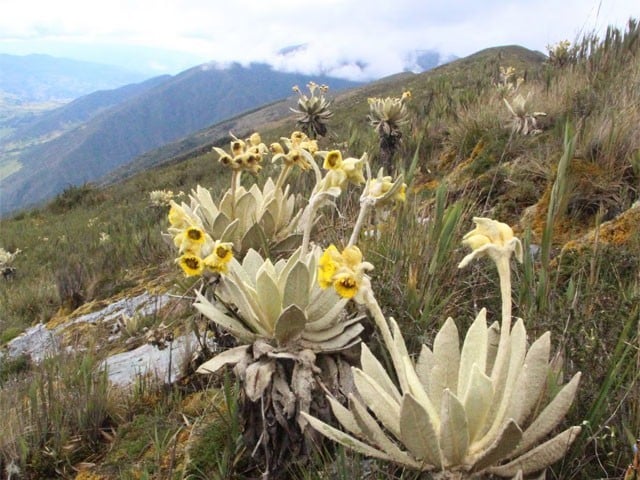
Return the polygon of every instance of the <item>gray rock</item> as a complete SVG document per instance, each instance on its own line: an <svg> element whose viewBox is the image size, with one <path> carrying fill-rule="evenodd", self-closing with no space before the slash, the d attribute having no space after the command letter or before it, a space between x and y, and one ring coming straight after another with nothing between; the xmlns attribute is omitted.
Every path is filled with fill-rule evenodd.
<svg viewBox="0 0 640 480"><path fill-rule="evenodd" d="M114 355L108 358L102 363L101 368L107 367L110 382L121 387L126 387L134 385L137 379L142 376L151 375L167 384L173 383L180 378L185 361L188 361L193 347L197 346L195 334L180 337L171 342L167 348L161 350L149 344L145 344L133 350Z"/></svg>

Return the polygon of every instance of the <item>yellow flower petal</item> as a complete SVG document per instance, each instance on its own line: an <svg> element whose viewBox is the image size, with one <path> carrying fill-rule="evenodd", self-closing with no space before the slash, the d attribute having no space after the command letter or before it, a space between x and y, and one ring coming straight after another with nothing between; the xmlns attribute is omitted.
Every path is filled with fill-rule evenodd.
<svg viewBox="0 0 640 480"><path fill-rule="evenodd" d="M338 150L333 150L328 152L324 160L323 168L327 170L335 170L341 168L342 164L342 153Z"/></svg>
<svg viewBox="0 0 640 480"><path fill-rule="evenodd" d="M261 137L259 133L255 132L249 138L249 144L253 146L258 146L262 141L261 142Z"/></svg>
<svg viewBox="0 0 640 480"><path fill-rule="evenodd" d="M345 273L337 274L334 279L333 285L336 291L341 297L349 299L353 298L358 292L360 285L358 279L354 274L350 272Z"/></svg>
<svg viewBox="0 0 640 480"><path fill-rule="evenodd" d="M275 143L275 142L271 144L269 148L272 153L275 154L284 154L284 150L282 146L278 143Z"/></svg>
<svg viewBox="0 0 640 480"><path fill-rule="evenodd" d="M204 264L202 260L196 255L190 253L186 253L178 259L178 263L184 272L186 276L192 276L201 275L204 270Z"/></svg>
<svg viewBox="0 0 640 480"><path fill-rule="evenodd" d="M352 270L356 270L358 266L362 263L362 254L360 250L357 246L353 245L344 249L341 256L344 261L345 265Z"/></svg>
<svg viewBox="0 0 640 480"><path fill-rule="evenodd" d="M318 261L318 282L321 288L325 289L333 284L333 277L339 266L339 261L341 256L337 248L332 244L325 250Z"/></svg>
<svg viewBox="0 0 640 480"><path fill-rule="evenodd" d="M468 237L464 238L462 243L467 246L474 250L478 249L484 245L492 242L487 236L480 234L475 234Z"/></svg>

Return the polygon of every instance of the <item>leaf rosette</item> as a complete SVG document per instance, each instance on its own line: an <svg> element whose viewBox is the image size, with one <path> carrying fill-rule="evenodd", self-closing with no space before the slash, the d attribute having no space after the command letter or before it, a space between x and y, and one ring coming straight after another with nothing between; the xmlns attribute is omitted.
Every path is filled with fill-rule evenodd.
<svg viewBox="0 0 640 480"><path fill-rule="evenodd" d="M261 189L254 183L248 190L240 185L234 192L227 190L219 204L214 203L209 189L197 186L190 196L190 208L200 219L206 230L212 237L233 243L235 252L241 257L250 249L289 250L300 242L300 234L295 232L302 212L295 210L295 195L289 193L289 184L284 189L277 187L269 177Z"/></svg>

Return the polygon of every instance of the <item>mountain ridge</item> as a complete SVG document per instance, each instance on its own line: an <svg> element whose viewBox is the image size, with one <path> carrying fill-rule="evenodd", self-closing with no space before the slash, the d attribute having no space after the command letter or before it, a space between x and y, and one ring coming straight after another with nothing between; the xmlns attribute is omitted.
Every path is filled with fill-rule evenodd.
<svg viewBox="0 0 640 480"><path fill-rule="evenodd" d="M43 201L60 192L66 187L94 181L145 152L174 141L203 128L257 107L289 96L293 85L303 85L312 80L322 83L330 83L335 90L360 85L346 80L279 72L264 64L253 64L247 68L235 63L225 69L216 69L206 64L191 68L160 83L142 93L97 114L87 122L55 138L37 145L33 145L15 155L22 168L12 173L0 182L0 215Z"/></svg>

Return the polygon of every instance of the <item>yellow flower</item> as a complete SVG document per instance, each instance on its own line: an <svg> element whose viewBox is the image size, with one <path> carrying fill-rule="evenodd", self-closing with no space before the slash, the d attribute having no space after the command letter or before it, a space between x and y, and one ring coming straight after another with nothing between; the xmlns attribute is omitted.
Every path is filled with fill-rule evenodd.
<svg viewBox="0 0 640 480"><path fill-rule="evenodd" d="M252 173L259 173L262 167L260 166L261 157L260 155L256 155L252 153L246 153L237 157L238 162L240 162L243 170L248 171Z"/></svg>
<svg viewBox="0 0 640 480"><path fill-rule="evenodd" d="M307 140L300 143L299 147L307 151L312 154L316 153L318 151L318 147L317 140Z"/></svg>
<svg viewBox="0 0 640 480"><path fill-rule="evenodd" d="M464 238L462 243L470 248L475 251L487 244L491 243L491 240L487 236L483 235L470 235L466 234Z"/></svg>
<svg viewBox="0 0 640 480"><path fill-rule="evenodd" d="M304 156L300 151L300 150L296 148L291 150L284 158L285 163L289 165L293 165L298 166L301 170L305 171L311 168L311 164Z"/></svg>
<svg viewBox="0 0 640 480"><path fill-rule="evenodd" d="M334 275L339 266L339 261L341 256L337 248L332 244L324 251L318 262L318 279L320 287L324 289L332 285Z"/></svg>
<svg viewBox="0 0 640 480"><path fill-rule="evenodd" d="M270 151L274 154L284 154L284 150L282 146L279 143L275 142L270 144Z"/></svg>
<svg viewBox="0 0 640 480"><path fill-rule="evenodd" d="M226 273L228 270L228 264L233 257L232 243L216 241L212 253L204 259L204 265L210 270L217 273Z"/></svg>
<svg viewBox="0 0 640 480"><path fill-rule="evenodd" d="M327 170L336 170L342 168L342 153L338 150L332 150L327 153L323 164L323 168Z"/></svg>
<svg viewBox="0 0 640 480"><path fill-rule="evenodd" d="M488 218L474 217L475 228L463 237L463 244L471 248L472 252L466 256L459 264L459 268L463 268L474 259L486 255L490 256L495 261L502 257L508 258L511 254L515 252L517 260L523 262L523 254L522 245L519 239L513 235L513 231L509 225Z"/></svg>
<svg viewBox="0 0 640 480"><path fill-rule="evenodd" d="M359 159L350 157L342 160L342 170L346 173L348 181L356 185L360 185L366 182L363 170L367 156L366 154Z"/></svg>
<svg viewBox="0 0 640 480"><path fill-rule="evenodd" d="M352 270L356 270L358 266L362 263L362 254L360 250L357 246L353 245L344 249L341 255L341 257L345 265Z"/></svg>
<svg viewBox="0 0 640 480"><path fill-rule="evenodd" d="M177 260L180 266L184 272L186 276L192 276L201 275L204 270L204 263L200 257L191 253L186 253Z"/></svg>
<svg viewBox="0 0 640 480"><path fill-rule="evenodd" d="M227 154L226 154L219 156L219 162L223 165L227 167L233 167L233 160L231 156Z"/></svg>
<svg viewBox="0 0 640 480"><path fill-rule="evenodd" d="M295 131L291 134L290 139L293 146L298 147L301 142L308 141L308 139L307 135L300 131Z"/></svg>
<svg viewBox="0 0 640 480"><path fill-rule="evenodd" d="M169 221L172 227L179 228L185 228L189 223L189 218L185 211L177 204L171 200L170 206L171 204L170 210L168 216Z"/></svg>
<svg viewBox="0 0 640 480"><path fill-rule="evenodd" d="M330 169L322 180L319 187L320 191L326 191L333 187L337 187L342 190L346 183L347 179L347 174L341 169Z"/></svg>
<svg viewBox="0 0 640 480"><path fill-rule="evenodd" d="M383 205L388 203L392 200L399 201L405 201L406 197L406 185L403 181L403 176L401 175L394 181L391 176L383 176L383 169L380 169L376 178L368 180L360 201L367 201L375 205Z"/></svg>
<svg viewBox="0 0 640 480"><path fill-rule="evenodd" d="M375 198L379 198L389 191L393 185L393 183L390 176L384 176L386 177L381 177L370 180L367 186L367 191L368 195Z"/></svg>
<svg viewBox="0 0 640 480"><path fill-rule="evenodd" d="M352 272L346 272L335 275L333 285L336 291L341 297L349 299L353 298L357 294L360 287L360 282L357 276Z"/></svg>
<svg viewBox="0 0 640 480"><path fill-rule="evenodd" d="M322 289L332 286L341 297L350 299L352 298L358 302L362 301L362 292L370 287L370 282L365 272L374 268L369 262L363 262L363 258L360 249L356 246L349 246L340 253L334 245L330 245L323 253L318 262L318 282Z"/></svg>
<svg viewBox="0 0 640 480"><path fill-rule="evenodd" d="M194 226L189 226L174 237L174 245L178 248L180 253L187 252L198 253L205 242L207 235L200 227Z"/></svg>
<svg viewBox="0 0 640 480"><path fill-rule="evenodd" d="M245 152L245 147L246 145L244 141L238 139L231 142L230 149L233 155L236 156L240 155Z"/></svg>
<svg viewBox="0 0 640 480"><path fill-rule="evenodd" d="M248 141L251 146L258 146L262 143L260 134L256 132L249 137Z"/></svg>

